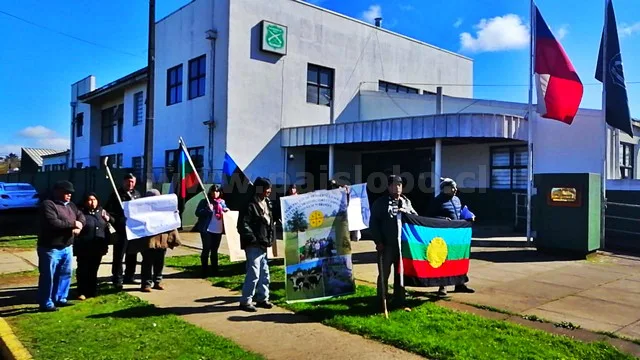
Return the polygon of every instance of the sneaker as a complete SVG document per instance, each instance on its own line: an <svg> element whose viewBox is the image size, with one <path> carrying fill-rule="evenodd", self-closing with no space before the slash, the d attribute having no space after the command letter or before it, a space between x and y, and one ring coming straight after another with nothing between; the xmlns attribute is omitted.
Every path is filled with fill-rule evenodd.
<svg viewBox="0 0 640 360"><path fill-rule="evenodd" d="M447 296L447 292L445 287L441 286L437 292L436 293L437 296L443 297Z"/></svg>
<svg viewBox="0 0 640 360"><path fill-rule="evenodd" d="M158 290L165 290L165 288L162 284L158 283L159 284L155 284L153 288L153 289Z"/></svg>
<svg viewBox="0 0 640 360"><path fill-rule="evenodd" d="M240 309L247 312L257 312L257 310L255 306L251 304L240 304Z"/></svg>
<svg viewBox="0 0 640 360"><path fill-rule="evenodd" d="M272 309L274 305L268 301L260 301L262 302L258 302L254 305L257 307L267 309Z"/></svg>
<svg viewBox="0 0 640 360"><path fill-rule="evenodd" d="M41 312L55 312L60 310L56 307L40 307L39 310Z"/></svg>
<svg viewBox="0 0 640 360"><path fill-rule="evenodd" d="M152 291L151 288L152 287L146 286L144 287L142 287L141 290L142 292L149 293Z"/></svg>
<svg viewBox="0 0 640 360"><path fill-rule="evenodd" d="M455 286L455 292L466 293L475 293L475 290L466 286L467 285L459 285Z"/></svg>

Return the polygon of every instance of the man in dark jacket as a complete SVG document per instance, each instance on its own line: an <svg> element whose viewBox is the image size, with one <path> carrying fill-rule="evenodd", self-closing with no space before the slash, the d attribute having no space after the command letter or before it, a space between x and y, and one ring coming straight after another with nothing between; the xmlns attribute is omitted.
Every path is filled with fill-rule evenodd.
<svg viewBox="0 0 640 360"><path fill-rule="evenodd" d="M401 284L401 280L398 271L400 259L400 245L398 239L398 220L397 216L399 212L404 212L412 214L417 214L408 198L402 194L403 186L403 179L399 176L392 175L388 179L388 196L384 196L376 200L371 208L370 231L374 240L379 257L382 257L382 274L378 274L377 289L379 298L388 293L388 281L392 264L394 267L394 301L397 306L401 305L405 298L405 291Z"/></svg>
<svg viewBox="0 0 640 360"><path fill-rule="evenodd" d="M246 252L247 272L242 290L242 296L240 300L240 309L250 312L256 312L258 307L269 309L273 307L269 300L269 288L270 278L267 254L267 249L275 244L275 221L270 200L268 198L271 193L271 182L265 178L257 178L254 184L255 194L240 214L237 227L240 235L241 247ZM257 300L255 306L252 301L255 294Z"/></svg>
<svg viewBox="0 0 640 360"><path fill-rule="evenodd" d="M124 216L124 211L118 200L116 193L112 193L105 207L106 210L114 220L114 227L116 231L116 242L113 248L112 275L112 282L115 288L119 290L123 289L123 283L128 284L136 284L134 278L137 261L137 253L127 253L127 247L128 241L126 235L126 219ZM129 201L140 198L141 194L135 189L136 181L136 177L132 174L128 174L124 176L122 187L117 190L122 202ZM123 258L125 258L126 269L123 277Z"/></svg>
<svg viewBox="0 0 640 360"><path fill-rule="evenodd" d="M38 236L37 247L39 265L38 303L41 311L56 311L57 307L68 306L67 299L71 282L73 254L72 247L74 237L78 235L85 224L85 217L70 200L75 190L72 184L67 181L60 181L55 184L52 199L43 201L40 207L40 232Z"/></svg>
<svg viewBox="0 0 640 360"><path fill-rule="evenodd" d="M430 205L428 215L430 217L442 218L449 220L466 220L461 217L462 205L461 201L457 195L457 184L453 179L447 178L441 178L440 188L440 192L434 199ZM455 292L474 293L475 291L464 284L455 285ZM446 296L447 294L445 286L440 286L437 294L440 296ZM473 216L469 221L475 221L475 216Z"/></svg>

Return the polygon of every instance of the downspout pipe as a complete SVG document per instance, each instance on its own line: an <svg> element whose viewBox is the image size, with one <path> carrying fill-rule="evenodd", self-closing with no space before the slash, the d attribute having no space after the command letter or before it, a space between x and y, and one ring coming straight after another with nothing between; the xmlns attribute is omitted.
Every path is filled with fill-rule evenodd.
<svg viewBox="0 0 640 360"><path fill-rule="evenodd" d="M216 50L217 30L213 29L206 32L206 37L210 42L211 48L210 75L211 79L210 86L211 98L209 119L206 123L208 126L208 145L209 149L208 154L208 167L211 173L210 183L215 181L213 173L214 165L214 149L215 107L215 78Z"/></svg>

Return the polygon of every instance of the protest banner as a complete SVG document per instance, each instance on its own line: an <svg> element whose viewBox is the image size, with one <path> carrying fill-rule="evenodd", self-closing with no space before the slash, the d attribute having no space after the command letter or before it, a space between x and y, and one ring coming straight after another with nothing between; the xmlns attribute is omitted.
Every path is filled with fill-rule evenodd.
<svg viewBox="0 0 640 360"><path fill-rule="evenodd" d="M402 263L398 272L402 275L404 286L423 287L461 285L468 281L467 275L469 267L472 230L472 223L464 220L448 220L424 217L408 214L403 214L397 218L401 227L400 239Z"/></svg>
<svg viewBox="0 0 640 360"><path fill-rule="evenodd" d="M349 186L349 201L347 210L347 214L349 227L349 231L356 231L365 229L369 227L370 211L366 184L357 184Z"/></svg>
<svg viewBox="0 0 640 360"><path fill-rule="evenodd" d="M342 188L333 190L322 190L300 195L282 197L280 201L283 223L283 234L285 247L286 293L287 302L313 301L356 292L352 269L351 248L347 218L347 193Z"/></svg>
<svg viewBox="0 0 640 360"><path fill-rule="evenodd" d="M241 249L240 236L237 230L237 224L239 215L239 211L229 211L224 213L223 220L225 232L225 236L229 252L230 261L233 262L246 261L246 255L245 251ZM274 259L273 248L267 248L267 255L269 259Z"/></svg>
<svg viewBox="0 0 640 360"><path fill-rule="evenodd" d="M178 200L176 194L169 194L165 195L153 196L123 202L124 213L126 220L126 231L127 239L132 240L147 236L151 236L177 229L181 226L181 222L178 210Z"/></svg>

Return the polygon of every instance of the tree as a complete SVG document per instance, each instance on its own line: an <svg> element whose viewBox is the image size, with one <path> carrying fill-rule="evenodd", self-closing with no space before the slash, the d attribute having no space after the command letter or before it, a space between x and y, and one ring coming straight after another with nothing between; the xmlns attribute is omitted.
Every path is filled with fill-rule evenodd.
<svg viewBox="0 0 640 360"><path fill-rule="evenodd" d="M295 210L291 218L287 222L288 231L293 232L302 232L306 230L309 226L304 213L299 210Z"/></svg>
<svg viewBox="0 0 640 360"><path fill-rule="evenodd" d="M21 167L20 166L20 158L15 153L11 153L6 156L5 155L4 161L8 166L10 170Z"/></svg>

